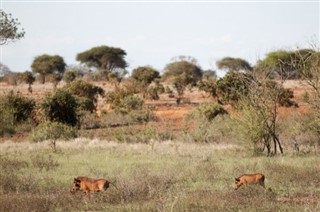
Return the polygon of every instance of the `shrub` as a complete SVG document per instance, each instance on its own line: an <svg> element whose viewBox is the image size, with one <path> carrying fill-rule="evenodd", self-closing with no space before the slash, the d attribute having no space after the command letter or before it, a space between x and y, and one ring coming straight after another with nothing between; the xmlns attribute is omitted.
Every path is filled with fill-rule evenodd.
<svg viewBox="0 0 320 212"><path fill-rule="evenodd" d="M72 82L65 86L65 89L71 93L72 94L78 97L78 102L82 110L87 110L93 112L96 108L99 95L100 96L104 96L104 91L101 87L95 86L90 83L86 82L82 80L77 80Z"/></svg>
<svg viewBox="0 0 320 212"><path fill-rule="evenodd" d="M78 105L75 98L72 94L67 91L63 89L58 89L53 95L49 95L51 94L45 96L44 101L41 105L42 110L43 108L45 118L53 122L59 122L70 125L74 126L78 124L78 120L77 109Z"/></svg>
<svg viewBox="0 0 320 212"><path fill-rule="evenodd" d="M56 142L58 139L61 140L69 140L75 138L76 138L78 133L76 128L70 126L59 122L47 122L45 123L37 126L29 135L29 139L34 142L40 142L46 140L50 140L50 145L53 151L55 152L57 151L56 146Z"/></svg>
<svg viewBox="0 0 320 212"><path fill-rule="evenodd" d="M217 88L216 92L218 97L221 102L226 103L231 103L236 102L240 99L242 95L246 95L249 91L249 87L253 79L252 75L249 73L229 72L222 78L218 80L216 84Z"/></svg>
<svg viewBox="0 0 320 212"><path fill-rule="evenodd" d="M153 119L154 119L154 115L151 109L146 107L139 110L135 110L130 112L129 115L131 123L135 123L139 124L142 123L146 123Z"/></svg>
<svg viewBox="0 0 320 212"><path fill-rule="evenodd" d="M192 129L186 132L187 137L190 137L192 141L199 142L216 142L220 140L226 141L227 139L225 135L227 131L230 135L231 131L227 128L231 128L231 124L229 116L226 116L227 112L222 106L216 103L215 104L205 103L200 106L185 116L185 121L187 121L187 124L194 126Z"/></svg>
<svg viewBox="0 0 320 212"><path fill-rule="evenodd" d="M57 161L53 160L52 155L48 155L48 156L47 160L46 157L43 155L36 155L31 157L31 163L34 168L38 168L40 172L41 171L43 170L47 171L52 170L56 170L56 169L59 165L59 163Z"/></svg>
<svg viewBox="0 0 320 212"><path fill-rule="evenodd" d="M227 112L220 104L214 103L215 104L210 103L206 103L204 104L203 104L197 108L190 114L189 115L190 117L188 118L197 118L204 119L208 121L212 121L215 117L219 115L226 114Z"/></svg>
<svg viewBox="0 0 320 212"><path fill-rule="evenodd" d="M106 94L105 99L106 103L110 104L112 109L119 107L121 103L121 100L127 96L132 95L132 93L125 89L117 87L115 90L111 91Z"/></svg>
<svg viewBox="0 0 320 212"><path fill-rule="evenodd" d="M31 119L32 113L35 107L35 102L34 100L23 97L18 94L13 94L15 93L11 92L9 94L0 97L0 118L1 116L0 123L0 135L9 134L14 134L16 131L16 127L29 119Z"/></svg>
<svg viewBox="0 0 320 212"><path fill-rule="evenodd" d="M142 109L143 104L143 100L136 96L130 95L128 96L127 96L122 99L121 99L119 107L116 111L118 111L122 113L128 113L134 110L138 110Z"/></svg>
<svg viewBox="0 0 320 212"><path fill-rule="evenodd" d="M69 140L77 137L77 129L68 125L58 122L47 122L37 126L35 129L33 129L29 136L29 139L34 142L39 142L47 140L59 140L57 139L64 140Z"/></svg>
<svg viewBox="0 0 320 212"><path fill-rule="evenodd" d="M22 178L19 175L20 170L23 169L28 168L29 164L27 162L15 159L11 159L7 157L1 156L0 157L0 170L1 168L0 177L0 193L6 193L14 191L23 190L25 190L25 186L26 182L24 182Z"/></svg>
<svg viewBox="0 0 320 212"><path fill-rule="evenodd" d="M164 93L165 91L165 90L164 86L157 81L156 81L155 85L152 85L147 89L146 94L146 98L153 100L158 100L159 98L159 94Z"/></svg>
<svg viewBox="0 0 320 212"><path fill-rule="evenodd" d="M200 91L201 90L202 90L208 93L210 93L211 96L215 97L217 96L216 81L215 79L210 79L206 80L203 80L198 82L197 85Z"/></svg>
<svg viewBox="0 0 320 212"><path fill-rule="evenodd" d="M81 77L82 75L80 71L81 70L76 70L72 69L74 70L69 70L64 72L63 76L63 80L67 83L73 82L77 77Z"/></svg>
<svg viewBox="0 0 320 212"><path fill-rule="evenodd" d="M13 118L13 124L22 123L20 122L24 121L30 117L35 106L35 102L34 100L23 97L18 94L15 94L11 91L8 95L0 97L0 109L8 112L12 114Z"/></svg>

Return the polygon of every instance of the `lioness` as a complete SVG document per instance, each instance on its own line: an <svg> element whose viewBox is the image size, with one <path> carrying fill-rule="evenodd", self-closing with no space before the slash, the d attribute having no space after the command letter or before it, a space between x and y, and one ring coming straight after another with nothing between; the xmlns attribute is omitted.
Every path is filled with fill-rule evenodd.
<svg viewBox="0 0 320 212"><path fill-rule="evenodd" d="M265 181L265 176L262 174L259 173L255 174L246 174L239 176L241 177L235 178L235 183L234 187L236 191L240 186L250 184L258 184L265 188L264 179Z"/></svg>
<svg viewBox="0 0 320 212"><path fill-rule="evenodd" d="M74 178L73 185L70 191L72 193L77 192L75 191L81 190L88 194L91 192L98 192L107 190L109 187L110 182L104 179L94 179L86 177L76 177L78 178Z"/></svg>

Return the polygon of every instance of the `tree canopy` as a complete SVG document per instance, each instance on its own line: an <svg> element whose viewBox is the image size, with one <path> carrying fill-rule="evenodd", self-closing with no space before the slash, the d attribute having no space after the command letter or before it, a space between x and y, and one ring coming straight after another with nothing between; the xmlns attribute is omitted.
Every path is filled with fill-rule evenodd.
<svg viewBox="0 0 320 212"><path fill-rule="evenodd" d="M186 61L180 61L178 62L174 62L167 65L166 64L165 71L163 77L165 80L167 79L171 80L169 79L183 78L184 84L186 85L190 84L195 85L197 81L199 81L202 77L202 69L198 66L193 63Z"/></svg>
<svg viewBox="0 0 320 212"><path fill-rule="evenodd" d="M63 58L61 56L57 55L52 56L50 55L45 54L35 58L31 66L32 70L34 73L38 73L41 75L42 79L42 83L45 83L45 76L49 74L57 74L61 75L64 73L66 65Z"/></svg>
<svg viewBox="0 0 320 212"><path fill-rule="evenodd" d="M13 18L11 14L10 13L8 14L4 12L4 11L0 9L0 45L3 45L9 43L10 41L14 42L12 41L18 40L24 37L25 33L24 29L19 30L19 28L18 28L20 24L18 21L18 19Z"/></svg>
<svg viewBox="0 0 320 212"><path fill-rule="evenodd" d="M136 80L140 82L141 82L146 85L150 84L153 80L159 77L159 72L153 68L148 66L142 66L133 70L132 73L131 77Z"/></svg>
<svg viewBox="0 0 320 212"><path fill-rule="evenodd" d="M229 71L240 71L242 70L247 71L251 71L252 69L251 65L245 60L240 58L225 57L220 60L217 61L216 64L219 69L223 69Z"/></svg>
<svg viewBox="0 0 320 212"><path fill-rule="evenodd" d="M166 80L171 81L176 89L179 97L178 97L177 101L178 105L183 95L184 91L187 86L195 86L199 80L201 80L203 72L201 68L197 65L191 62L187 61L177 61L179 62L174 62L167 65L166 64L165 70L165 74L164 72L163 79Z"/></svg>
<svg viewBox="0 0 320 212"><path fill-rule="evenodd" d="M121 69L125 69L128 65L124 58L126 56L126 52L120 48L116 48L107 46L97 46L99 47L90 48L92 49L80 53L76 56L76 60L87 65L87 66L105 70L113 71L119 68Z"/></svg>
<svg viewBox="0 0 320 212"><path fill-rule="evenodd" d="M310 65L310 57L315 51L308 49L299 49L301 50L291 51L281 50L275 51L268 53L264 59L259 61L258 62L255 67L256 71L261 73L263 72L267 72L270 78L280 77L282 79L297 79L301 78L301 76L303 69L306 69L306 66Z"/></svg>

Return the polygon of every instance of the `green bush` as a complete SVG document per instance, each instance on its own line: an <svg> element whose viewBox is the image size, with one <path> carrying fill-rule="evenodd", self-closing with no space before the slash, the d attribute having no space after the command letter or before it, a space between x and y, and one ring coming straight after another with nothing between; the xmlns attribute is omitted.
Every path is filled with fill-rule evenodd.
<svg viewBox="0 0 320 212"><path fill-rule="evenodd" d="M127 90L122 88L116 87L115 90L111 91L107 93L106 94L105 99L106 103L110 104L112 109L114 109L120 107L122 99L123 99L128 96L133 95L133 93Z"/></svg>
<svg viewBox="0 0 320 212"><path fill-rule="evenodd" d="M35 102L34 100L23 97L18 94L13 94L15 93L11 92L10 93L4 96L0 97L0 106L1 110L6 110L10 112L12 114L13 118L13 124L21 123L21 122L26 120L31 116L32 112L35 107Z"/></svg>
<svg viewBox="0 0 320 212"><path fill-rule="evenodd" d="M118 111L122 113L128 113L134 110L138 110L142 109L143 103L144 103L143 100L136 96L130 95L125 97L120 101L119 109L118 107L117 110Z"/></svg>
<svg viewBox="0 0 320 212"><path fill-rule="evenodd" d="M15 93L11 92L8 94L0 97L0 109L1 107L0 114L0 135L9 134L14 134L16 131L16 127L21 124L32 118L32 113L35 107L35 102L34 100L23 97L18 94L13 94Z"/></svg>
<svg viewBox="0 0 320 212"><path fill-rule="evenodd" d="M77 113L78 103L77 105L76 99L71 93L63 89L58 89L53 95L49 95L51 94L45 96L44 101L41 105L41 109L42 108L44 113L44 117L48 120L54 122L59 122L70 125L75 126L78 124L78 120L79 120Z"/></svg>
<svg viewBox="0 0 320 212"><path fill-rule="evenodd" d="M224 103L233 103L238 101L243 95L247 95L249 91L249 87L253 80L253 76L249 73L231 72L229 72L222 78L217 81L216 85L217 90L216 90L219 100Z"/></svg>
<svg viewBox="0 0 320 212"><path fill-rule="evenodd" d="M227 111L220 105L216 103L212 104L213 103L205 103L200 106L185 116L185 120L188 125L193 125L192 129L185 132L185 136L191 138L191 141L198 142L216 142L228 140L225 134L227 133L231 134L231 124L229 115L226 115Z"/></svg>
<svg viewBox="0 0 320 212"><path fill-rule="evenodd" d="M76 96L77 96L77 100L80 108L83 110L87 110L93 112L96 108L99 95L100 96L104 96L104 91L101 87L95 86L90 83L86 82L82 80L78 80L71 82L65 86L65 89L72 94Z"/></svg>
<svg viewBox="0 0 320 212"><path fill-rule="evenodd" d="M215 79L209 79L205 80L202 80L197 83L197 85L199 89L200 90L204 91L208 93L210 93L211 96L215 97L217 96L216 81Z"/></svg>
<svg viewBox="0 0 320 212"><path fill-rule="evenodd" d="M67 70L69 71L65 71L63 75L63 80L67 83L73 82L77 77L81 77L82 75L80 71L81 70Z"/></svg>
<svg viewBox="0 0 320 212"><path fill-rule="evenodd" d="M146 107L139 110L134 110L129 113L129 115L131 123L138 123L136 124L142 123L146 123L153 119L154 119L154 115L151 109Z"/></svg>
<svg viewBox="0 0 320 212"><path fill-rule="evenodd" d="M78 133L77 129L68 125L58 122L47 122L37 126L37 127L33 129L29 135L29 139L34 142L39 142L47 140L69 140L77 137L77 133Z"/></svg>
<svg viewBox="0 0 320 212"><path fill-rule="evenodd" d="M190 114L189 115L190 117L188 118L203 119L209 121L209 122L213 120L216 116L224 114L227 114L227 112L220 104L214 103L215 104L210 103L206 103L204 104L203 104L197 108Z"/></svg>

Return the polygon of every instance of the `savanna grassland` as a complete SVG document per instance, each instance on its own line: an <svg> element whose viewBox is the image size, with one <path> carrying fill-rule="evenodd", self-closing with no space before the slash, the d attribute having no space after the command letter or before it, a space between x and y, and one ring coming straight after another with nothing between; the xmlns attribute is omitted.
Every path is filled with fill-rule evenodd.
<svg viewBox="0 0 320 212"><path fill-rule="evenodd" d="M105 128L80 130L80 137L69 141L56 141L56 152L52 152L51 141L31 142L26 134L3 137L0 146L0 211L320 211L320 162L318 145L306 134L298 134L296 141L299 145L299 152L293 144L292 136L299 128L301 117L309 109L301 101L302 89L295 84L286 86L293 88L295 93L295 100L299 102L299 108L280 108L279 120L282 130L281 139L285 152L271 157L253 151L252 144L247 142L243 134L239 133L238 126L225 116L220 117L210 124L185 121L185 116L203 102L210 102L214 100L204 93L193 91L185 94L191 101L176 106L174 100L162 97L157 101L150 101L146 103L152 106L156 119L146 124L110 127L107 123L121 121L107 114L104 120ZM73 177L86 176L94 178L105 178L112 183L107 191L86 196L81 192L70 194ZM234 178L246 173L258 173L263 173L266 177L266 190L254 185L240 188L236 192L233 187ZM39 85L39 90L36 85L32 94L36 98L40 98L46 90ZM100 100L99 111L105 107ZM208 138L215 142L202 142Z"/></svg>
<svg viewBox="0 0 320 212"><path fill-rule="evenodd" d="M53 154L47 142L39 143L32 143L26 142L20 143L6 142L1 144L1 185L2 189L0 211L153 211L315 211L320 210L320 195L319 164L320 160L317 155L299 156L290 155L273 157L254 156L249 152L237 145L227 144L198 144L186 142L176 142L168 141L145 144L140 143L130 144L88 139L79 139L68 142L58 142L58 152ZM108 179L113 183L107 191L93 194L89 197L80 192L72 195L69 191L73 178L77 176L91 176ZM266 174L266 191L258 186L241 187L237 192L233 188L233 179L241 173L251 173L260 172Z"/></svg>

